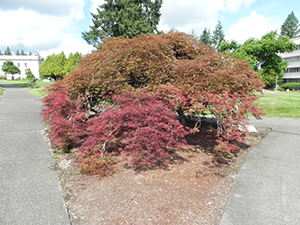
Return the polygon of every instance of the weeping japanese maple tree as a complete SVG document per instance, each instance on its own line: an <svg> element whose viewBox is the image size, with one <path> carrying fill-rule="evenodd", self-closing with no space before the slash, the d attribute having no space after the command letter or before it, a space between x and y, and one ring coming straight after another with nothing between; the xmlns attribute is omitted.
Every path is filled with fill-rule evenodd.
<svg viewBox="0 0 300 225"><path fill-rule="evenodd" d="M48 97L44 99L44 120L49 122L49 134L52 141L66 149L76 146L79 150L82 162L88 164L92 161L104 166L103 155L124 153L131 156L131 164L136 167L143 167L150 164L167 163L169 149L181 148L185 143L184 135L202 127L187 128L186 114L206 115L211 114L216 118L218 126L216 149L223 151L235 151L237 142L243 142L244 126L249 114L259 117L261 113L254 102L257 98L255 93L260 91L263 86L257 73L253 72L246 62L213 51L190 35L178 32L170 32L166 34L141 36L130 39L120 38L105 39L99 50L81 59L78 68L61 81L50 88ZM59 129L64 124L64 131Z"/></svg>

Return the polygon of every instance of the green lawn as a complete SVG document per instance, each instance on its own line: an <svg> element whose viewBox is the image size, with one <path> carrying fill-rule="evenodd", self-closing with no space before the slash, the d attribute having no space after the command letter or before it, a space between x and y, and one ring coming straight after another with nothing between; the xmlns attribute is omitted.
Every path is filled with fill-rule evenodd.
<svg viewBox="0 0 300 225"><path fill-rule="evenodd" d="M300 93L291 92L289 93L284 93L280 92L280 93L269 94L264 94L261 98L257 100L259 107L263 109L267 117L279 117L296 118L300 118Z"/></svg>
<svg viewBox="0 0 300 225"><path fill-rule="evenodd" d="M30 88L29 89L28 84L29 80L25 80L27 79L23 80L1 80L1 81L16 85L21 86L19 87L27 88L27 90L33 94L41 97L45 97L45 94L43 94L42 90L46 87L54 83L55 82L44 82L37 80L36 85L34 87Z"/></svg>
<svg viewBox="0 0 300 225"><path fill-rule="evenodd" d="M0 96L1 96L3 92L3 89L0 85Z"/></svg>

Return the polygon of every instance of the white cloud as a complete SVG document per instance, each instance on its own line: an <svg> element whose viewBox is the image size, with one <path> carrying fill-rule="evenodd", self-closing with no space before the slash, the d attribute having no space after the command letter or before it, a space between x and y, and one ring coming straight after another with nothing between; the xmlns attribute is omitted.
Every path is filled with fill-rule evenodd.
<svg viewBox="0 0 300 225"><path fill-rule="evenodd" d="M91 0L92 4L90 8L90 12L95 13L97 13L97 10L95 9L100 8L98 7L106 2L103 0Z"/></svg>
<svg viewBox="0 0 300 225"><path fill-rule="evenodd" d="M255 11L252 11L249 17L245 17L239 20L237 23L232 25L229 29L229 34L226 36L228 40L235 40L239 42L240 43L244 43L247 39L252 38L260 38L264 35L270 31L278 30L280 28L281 24L272 24L273 18L266 18L262 15L258 15Z"/></svg>
<svg viewBox="0 0 300 225"><path fill-rule="evenodd" d="M83 10L84 4L84 0L58 0L46 1L28 0L24 1L17 7L10 4L10 0L1 0L0 7L0 21L2 21L0 27L2 31L0 37L0 50L4 51L8 45L13 52L17 50L23 50L26 52L39 52L44 59L48 54L58 53L58 50L68 52L66 53L79 51L84 54L92 50L92 48L82 40L76 39L78 34L76 21L81 19L85 16ZM45 3L45 7L49 7L47 14L41 7L41 2ZM12 8L9 10L3 10L3 8ZM11 1L14 3L19 2L16 0ZM37 3L37 5L32 6L33 3ZM66 8L68 9L61 9L61 7ZM55 9L56 6L57 12Z"/></svg>
<svg viewBox="0 0 300 225"><path fill-rule="evenodd" d="M84 16L82 9L84 5L84 0L1 0L0 3L0 9L4 11L15 11L19 9L31 10L39 13L40 14L44 14L54 16L62 16L71 15L75 18L78 19L82 19Z"/></svg>
<svg viewBox="0 0 300 225"><path fill-rule="evenodd" d="M180 0L164 0L161 10L162 16L158 27L160 30L167 31L173 29L184 32L191 33L193 29L197 35L201 35L204 28L208 28L212 31L215 27L219 18L221 12L227 11L234 12L239 10L242 6L249 7L250 4L257 0L218 0L210 1L188 0L184 1Z"/></svg>
<svg viewBox="0 0 300 225"><path fill-rule="evenodd" d="M165 0L162 6L161 10L162 16L158 28L164 30L164 31L172 29L189 33L194 29L197 34L201 34L203 29L206 27L209 28L213 28L217 21L218 12L223 9L224 5L224 0L207 1L189 0L190 1L174 0Z"/></svg>
<svg viewBox="0 0 300 225"><path fill-rule="evenodd" d="M45 51L41 51L40 54L43 58L45 58L49 55L54 54L58 54L62 52L62 50L67 57L68 57L70 53L75 53L77 50L79 53L86 54L91 53L94 48L90 45L87 44L82 41L71 36L66 36L68 37L64 37L63 41L57 46L55 46L55 47Z"/></svg>

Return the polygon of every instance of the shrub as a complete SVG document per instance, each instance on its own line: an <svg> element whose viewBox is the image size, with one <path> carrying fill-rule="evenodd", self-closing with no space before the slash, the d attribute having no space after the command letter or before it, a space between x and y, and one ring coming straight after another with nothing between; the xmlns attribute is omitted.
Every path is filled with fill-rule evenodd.
<svg viewBox="0 0 300 225"><path fill-rule="evenodd" d="M100 115L89 120L88 125L88 136L80 148L82 158L87 158L91 155L99 154L101 158L104 152L121 154L120 153L131 156L131 165L136 168L145 167L160 164L167 163L168 151L171 148L180 148L185 142L184 137L187 133L183 126L175 119L176 115L172 106L158 98L156 94L143 94L147 91L145 89L135 92L126 92L121 95L113 97L113 100L116 105L113 107L107 107L106 111L101 113Z"/></svg>
<svg viewBox="0 0 300 225"><path fill-rule="evenodd" d="M284 89L285 90L290 89L288 90L293 90L295 86L296 87L300 87L300 83L292 82L291 83L287 83L281 86L280 88Z"/></svg>
<svg viewBox="0 0 300 225"><path fill-rule="evenodd" d="M48 88L49 95L45 98L43 100L44 105L42 113L44 121L48 123L48 130L49 138L53 147L59 148L66 152L70 149L79 145L80 144L85 133L85 125L84 121L88 112L82 107L84 102L80 99L72 99L72 96L67 95L67 90L57 83L49 87Z"/></svg>
<svg viewBox="0 0 300 225"><path fill-rule="evenodd" d="M254 103L256 99L254 93L261 90L263 85L256 73L252 71L246 62L217 53L200 43L192 36L176 32L171 32L167 34L142 36L131 39L115 38L105 40L100 50L85 57L79 62L78 68L49 90L51 94L44 100L45 108L43 113L45 121L50 123L50 138L56 145L66 148L78 144L81 154L79 161L90 161L89 157L93 157L98 154L102 157L105 151L108 155L122 153L130 155L132 167L140 167L167 162L169 148L177 148L183 144L183 138L186 132L183 128L186 124L185 113L203 114L210 113L218 119L217 149L224 151L234 151L236 147L236 141L242 142L245 131L243 127L249 113L259 118L261 113ZM175 119L175 112L179 115L181 126ZM189 131L195 132L196 128Z"/></svg>
<svg viewBox="0 0 300 225"><path fill-rule="evenodd" d="M285 89L280 87L279 88L278 86L277 91L285 91Z"/></svg>

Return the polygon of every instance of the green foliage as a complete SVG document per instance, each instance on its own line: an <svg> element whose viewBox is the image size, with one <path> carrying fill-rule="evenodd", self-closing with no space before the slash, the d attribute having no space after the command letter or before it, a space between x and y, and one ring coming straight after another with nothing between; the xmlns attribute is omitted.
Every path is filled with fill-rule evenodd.
<svg viewBox="0 0 300 225"><path fill-rule="evenodd" d="M56 55L54 54L51 55L46 58L42 63L39 69L39 74L47 78L52 78L56 80L58 79L62 79L66 74L65 69L65 64L67 60L66 56L65 56L64 52L60 52L62 53Z"/></svg>
<svg viewBox="0 0 300 225"><path fill-rule="evenodd" d="M29 67L26 71L26 79L33 79L34 77L34 76L30 68Z"/></svg>
<svg viewBox="0 0 300 225"><path fill-rule="evenodd" d="M18 67L14 65L12 61L5 61L2 66L2 71L6 73L7 74L14 74L12 75L19 73L20 73L20 71Z"/></svg>
<svg viewBox="0 0 300 225"><path fill-rule="evenodd" d="M238 49L241 48L242 45L237 42L233 40L230 42L226 41L222 42L219 46L219 51L225 53L230 53L234 52Z"/></svg>
<svg viewBox="0 0 300 225"><path fill-rule="evenodd" d="M4 55L12 55L12 54L9 47L8 46L4 53Z"/></svg>
<svg viewBox="0 0 300 225"><path fill-rule="evenodd" d="M130 38L134 37L138 35L158 33L157 26L159 22L160 16L160 9L162 4L162 0L154 0L156 1L146 0L142 1L138 0L121 0L117 1L109 0L105 0L105 3L98 8L96 14L91 14L93 18L93 24L90 28L90 31L81 33L83 38L88 44L92 45L97 48L104 38L117 37L122 36L125 38Z"/></svg>
<svg viewBox="0 0 300 225"><path fill-rule="evenodd" d="M28 56L27 55L22 49L20 55L24 56Z"/></svg>
<svg viewBox="0 0 300 225"><path fill-rule="evenodd" d="M3 53L0 49L0 55L3 55Z"/></svg>
<svg viewBox="0 0 300 225"><path fill-rule="evenodd" d="M31 56L33 55L31 51L30 51L28 55Z"/></svg>
<svg viewBox="0 0 300 225"><path fill-rule="evenodd" d="M15 54L18 56L20 55L20 53L18 49Z"/></svg>
<svg viewBox="0 0 300 225"><path fill-rule="evenodd" d="M202 33L200 37L200 39L204 45L209 45L209 47L212 43L211 34L209 29L205 28Z"/></svg>
<svg viewBox="0 0 300 225"><path fill-rule="evenodd" d="M245 42L241 47L239 47L230 54L236 58L238 58L247 61L253 70L258 72L262 81L264 82L267 87L271 87L275 85L277 75L278 82L282 82L283 72L287 67L287 62L282 59L278 54L286 52L291 52L296 49L296 45L292 42L291 42L289 37L285 36L286 37L280 36L278 38L277 32L273 31L263 36L260 40L254 39L250 39ZM226 47L226 45L221 45L221 48Z"/></svg>
<svg viewBox="0 0 300 225"><path fill-rule="evenodd" d="M294 87L300 87L300 83L292 82L291 83L287 83L281 86L281 88L285 90L290 89L288 90L293 90Z"/></svg>
<svg viewBox="0 0 300 225"><path fill-rule="evenodd" d="M300 32L299 26L299 21L296 16L295 16L293 11L289 14L287 18L281 27L281 35L284 36L288 36L290 38L294 38L298 37Z"/></svg>
<svg viewBox="0 0 300 225"><path fill-rule="evenodd" d="M214 32L213 30L212 41L211 39L213 48L217 51L219 51L219 46L220 48L221 43L225 42L225 35L223 29L223 27L220 21L219 20L216 26Z"/></svg>
<svg viewBox="0 0 300 225"><path fill-rule="evenodd" d="M81 58L82 57L80 53L76 52L77 53L70 53L70 54L64 66L64 71L65 75L66 75L74 71L75 70L78 63Z"/></svg>

